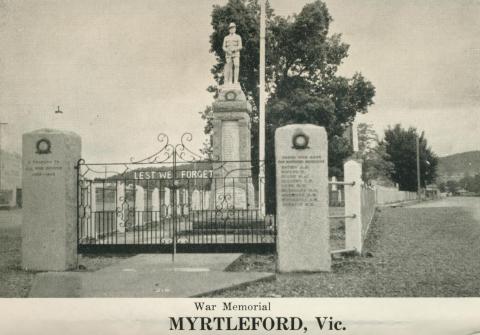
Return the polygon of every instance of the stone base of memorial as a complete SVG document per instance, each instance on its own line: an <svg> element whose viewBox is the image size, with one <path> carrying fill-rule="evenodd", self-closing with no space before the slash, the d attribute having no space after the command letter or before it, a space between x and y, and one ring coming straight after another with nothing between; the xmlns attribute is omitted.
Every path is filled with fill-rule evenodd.
<svg viewBox="0 0 480 335"><path fill-rule="evenodd" d="M213 104L213 161L212 165L213 175L211 186L212 195L209 199L208 209L193 213L193 229L212 232L227 232L234 233L251 229L264 229L265 221L257 207L257 197L255 193L251 172L250 121L251 106L238 83L221 87L217 98Z"/></svg>
<svg viewBox="0 0 480 335"><path fill-rule="evenodd" d="M192 211L192 229L197 232L199 231L207 233L247 234L252 234L256 231L265 231L267 223L266 224L265 219L261 214L260 210L255 209L251 210L232 209L230 210L224 210L220 211L212 210Z"/></svg>
<svg viewBox="0 0 480 335"><path fill-rule="evenodd" d="M23 135L23 172L22 176L23 190L22 258L22 267L27 270L54 271L61 271L75 268L77 260L77 206L77 174L75 166L81 155L81 139L75 133L49 129L41 129Z"/></svg>
<svg viewBox="0 0 480 335"><path fill-rule="evenodd" d="M210 209L220 210L225 209L230 209L234 208L239 210L252 209L256 207L255 194L254 188L250 177L237 177L232 179L228 178L225 179L221 178L216 179L213 185L214 197L210 200L212 201Z"/></svg>
<svg viewBox="0 0 480 335"><path fill-rule="evenodd" d="M223 163L212 166L217 177L219 172L229 173L233 170L239 169L247 172L242 176L250 176L252 172L249 172L251 158L250 139L250 120L251 106L238 84L224 86L219 90L219 95L213 104L213 118L212 122L213 126L212 148L214 161L219 161ZM226 165L225 166L225 162L230 162ZM223 174L224 178L227 175Z"/></svg>
<svg viewBox="0 0 480 335"><path fill-rule="evenodd" d="M225 208L233 206L237 209L243 209L252 208L255 200L251 175L250 126L250 119L251 107L238 83L237 84L225 85L219 90L219 95L213 104L213 135L212 139L214 163L212 165L213 171L212 188L214 196L210 200L210 209L218 209L223 204Z"/></svg>
<svg viewBox="0 0 480 335"><path fill-rule="evenodd" d="M216 180L216 182L213 193L216 197L212 197L208 208L198 211L194 211L192 228L195 230L202 230L212 232L228 230L232 232L236 230L249 228L254 229L260 229L264 223L261 214L256 205L253 185L250 177L243 180L239 177L234 179L236 182L226 179L221 178Z"/></svg>

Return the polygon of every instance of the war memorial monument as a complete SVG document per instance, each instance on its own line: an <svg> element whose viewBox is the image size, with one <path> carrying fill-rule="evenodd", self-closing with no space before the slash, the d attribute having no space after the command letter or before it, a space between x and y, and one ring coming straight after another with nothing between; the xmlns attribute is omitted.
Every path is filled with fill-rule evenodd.
<svg viewBox="0 0 480 335"><path fill-rule="evenodd" d="M327 139L325 129L314 125L289 125L277 129L275 143L277 174L277 214L265 215L261 183L262 177L252 178L251 143L251 106L244 93L239 82L242 39L236 32L235 22L230 24L222 45L225 55L224 81L212 106L213 118L212 154L210 159L197 155L186 146L192 135L184 134L179 144L173 145L165 134L159 135L160 150L147 158L123 163L102 164L88 163L81 158L81 140L78 135L58 130L41 129L24 135L23 150L24 169L23 176L25 190L23 240L23 267L32 270L68 270L76 267L77 253L160 252L178 253L185 252L277 252L278 258L277 270L281 272L302 271L330 271L328 205L328 174Z"/></svg>

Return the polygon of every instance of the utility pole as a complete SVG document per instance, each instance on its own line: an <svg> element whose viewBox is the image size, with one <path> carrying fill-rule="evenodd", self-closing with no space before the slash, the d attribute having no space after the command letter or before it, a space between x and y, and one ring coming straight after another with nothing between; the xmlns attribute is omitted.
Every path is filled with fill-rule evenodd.
<svg viewBox="0 0 480 335"><path fill-rule="evenodd" d="M354 119L351 126L352 128L352 144L354 153L357 153L359 150L358 131L358 124L356 120Z"/></svg>
<svg viewBox="0 0 480 335"><path fill-rule="evenodd" d="M2 158L1 160L2 152L2 126L6 125L9 123L1 122L0 123L0 192L2 189L2 185L1 187L2 179L2 171L3 173L2 164Z"/></svg>
<svg viewBox="0 0 480 335"><path fill-rule="evenodd" d="M265 33L266 29L265 25L266 7L266 0L260 0L260 54L259 67L260 65L259 74L259 136L259 189L258 187L259 194L258 198L259 202L259 209L262 215L265 215Z"/></svg>
<svg viewBox="0 0 480 335"><path fill-rule="evenodd" d="M416 153L417 173L417 192L418 200L421 200L421 190L420 163L420 142L418 134L416 137Z"/></svg>

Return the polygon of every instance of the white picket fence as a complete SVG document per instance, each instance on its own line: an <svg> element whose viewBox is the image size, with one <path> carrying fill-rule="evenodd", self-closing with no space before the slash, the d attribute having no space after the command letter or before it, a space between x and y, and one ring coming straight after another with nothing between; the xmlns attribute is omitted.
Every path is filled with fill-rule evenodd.
<svg viewBox="0 0 480 335"><path fill-rule="evenodd" d="M362 228L361 232L362 240L362 244L365 239L367 235L368 230L373 219L375 212L377 203L376 202L376 190L368 185L362 184L361 189L361 222Z"/></svg>
<svg viewBox="0 0 480 335"><path fill-rule="evenodd" d="M387 204L401 202L416 200L417 198L417 193L415 192L401 191L394 187L387 187L379 185L375 185L376 199L376 204Z"/></svg>
<svg viewBox="0 0 480 335"><path fill-rule="evenodd" d="M345 162L344 167L344 172L345 222L345 246L346 250L354 250L360 253L361 252L371 223L378 205L417 200L417 194L413 192L400 191L396 188L391 188L378 185L373 187L363 183L362 178L362 162L357 160L352 159Z"/></svg>

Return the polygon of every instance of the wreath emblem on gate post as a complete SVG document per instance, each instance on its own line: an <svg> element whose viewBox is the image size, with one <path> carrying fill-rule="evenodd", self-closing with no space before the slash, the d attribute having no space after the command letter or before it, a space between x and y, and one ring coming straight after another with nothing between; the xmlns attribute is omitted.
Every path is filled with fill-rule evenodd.
<svg viewBox="0 0 480 335"><path fill-rule="evenodd" d="M36 142L36 153L39 154L46 154L51 153L51 143L48 139L44 138L42 138Z"/></svg>
<svg viewBox="0 0 480 335"><path fill-rule="evenodd" d="M309 136L302 131L301 130L297 130L294 134L292 138L292 147L295 149L306 149L310 147L308 147L309 141Z"/></svg>

